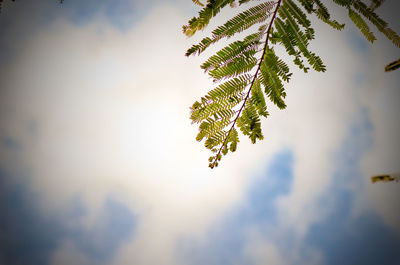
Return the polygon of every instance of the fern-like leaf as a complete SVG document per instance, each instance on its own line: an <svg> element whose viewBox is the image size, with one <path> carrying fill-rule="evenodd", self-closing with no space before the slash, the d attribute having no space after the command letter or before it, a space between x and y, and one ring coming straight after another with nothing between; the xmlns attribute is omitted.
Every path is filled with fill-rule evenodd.
<svg viewBox="0 0 400 265"><path fill-rule="evenodd" d="M227 117L219 120L215 120L211 118L208 118L200 124L199 128L199 132L196 138L197 141L201 141L204 137L210 138L211 137L223 129L230 123L230 118L232 117Z"/></svg>
<svg viewBox="0 0 400 265"><path fill-rule="evenodd" d="M400 59L397 60L392 62L385 66L385 70L386 72L393 71L400 68Z"/></svg>
<svg viewBox="0 0 400 265"><path fill-rule="evenodd" d="M209 74L213 79L214 77L214 82L224 79L240 75L240 74L249 72L257 63L257 59L254 57L255 51L253 50L247 51L249 52L244 53L239 57L234 58L233 60L226 65L220 67L210 71Z"/></svg>
<svg viewBox="0 0 400 265"><path fill-rule="evenodd" d="M264 94L261 88L260 80L257 79L254 83L251 93L251 96L249 100L253 103L256 108L258 112L259 115L262 116L267 117L268 115L268 113L265 99Z"/></svg>
<svg viewBox="0 0 400 265"><path fill-rule="evenodd" d="M380 6L382 5L385 0L372 0L369 8L372 10L374 10Z"/></svg>
<svg viewBox="0 0 400 265"><path fill-rule="evenodd" d="M200 122L203 120L216 115L218 117L228 117L232 115L233 111L232 109L240 102L240 98L236 97L231 97L228 99L223 101L217 102L213 102L208 104L204 104L200 107L192 111L191 116L192 121L196 123Z"/></svg>
<svg viewBox="0 0 400 265"><path fill-rule="evenodd" d="M308 50L308 43L309 39L306 34L302 31L296 22L286 8L281 8L279 13L281 17L286 18L286 22L284 26L286 30L285 31L293 40L301 53L306 57L310 65L317 71L325 71L326 69L321 59L316 55Z"/></svg>
<svg viewBox="0 0 400 265"><path fill-rule="evenodd" d="M251 76L246 74L245 74L243 75L242 75L227 81L226 82L211 90L205 97L208 100L213 102L217 102L228 99L233 100L233 97L237 97L246 87L247 86ZM201 106L200 102L199 104L199 108ZM192 108L192 110L196 110L193 107Z"/></svg>
<svg viewBox="0 0 400 265"><path fill-rule="evenodd" d="M241 32L247 29L257 23L263 22L270 16L270 12L275 3L272 2L266 2L258 5L240 13L236 16L228 21L223 25L215 29L212 33L212 38L208 37L203 39L199 44L191 46L186 53L186 57L195 54L200 54L205 50L212 44L223 38L232 36L237 33Z"/></svg>
<svg viewBox="0 0 400 265"><path fill-rule="evenodd" d="M201 66L206 72L214 69L226 64L230 62L235 58L239 57L244 53L251 51L251 50L256 51L258 50L260 44L260 39L265 32L261 31L259 32L248 36L242 41L236 41L232 43L226 47L222 49L212 56L205 62Z"/></svg>
<svg viewBox="0 0 400 265"><path fill-rule="evenodd" d="M383 31L387 26L387 22L386 22L379 17L375 12L362 2L357 0L352 2L354 9L361 13L362 15L376 26L379 31Z"/></svg>
<svg viewBox="0 0 400 265"><path fill-rule="evenodd" d="M297 22L305 28L309 28L311 26L311 22L310 21L300 8L291 0L284 0L282 5L281 8L282 9L283 8L287 10L297 21Z"/></svg>
<svg viewBox="0 0 400 265"><path fill-rule="evenodd" d="M349 9L349 16L350 18L353 22L360 30L367 40L371 42L372 43L376 38L372 32L370 30L368 25L367 24L358 13L354 12L350 7Z"/></svg>
<svg viewBox="0 0 400 265"><path fill-rule="evenodd" d="M392 42L395 46L400 47L400 39L399 35L390 28L385 28L383 31L383 32L388 39L392 41Z"/></svg>
<svg viewBox="0 0 400 265"><path fill-rule="evenodd" d="M191 1L197 5L201 6L205 6L204 5L200 0L193 0Z"/></svg>
<svg viewBox="0 0 400 265"><path fill-rule="evenodd" d="M316 10L313 7L313 2L314 4L313 0L298 0L300 3L309 14L310 14Z"/></svg>
<svg viewBox="0 0 400 265"><path fill-rule="evenodd" d="M247 100L245 107L242 112L241 115L237 121L237 126L239 127L243 134L249 136L250 139L253 144L256 143L257 139L261 140L264 138L262 132L261 127L261 123L260 118L258 114L257 109L253 103L249 100L248 102Z"/></svg>
<svg viewBox="0 0 400 265"><path fill-rule="evenodd" d="M322 2L318 0L314 0L317 7L317 8L314 12L319 19L324 22L331 26L331 27L335 29L340 30L344 28L344 24L341 24L335 20L331 20L330 17L330 15L328 9L324 6Z"/></svg>
<svg viewBox="0 0 400 265"><path fill-rule="evenodd" d="M277 39L283 44L286 49L287 53L290 55L296 55L297 53L295 46L296 44L294 40L291 36L289 32L286 29L285 24L279 17L277 18L276 19L274 25L275 25L277 32Z"/></svg>
<svg viewBox="0 0 400 265"><path fill-rule="evenodd" d="M209 23L212 18L219 13L221 9L225 7L226 5L230 4L235 1L233 0L215 0L211 1L207 1L207 5L199 12L199 16L197 17L193 17L190 21L189 19L188 25L185 25L182 27L183 33L187 35L187 36L191 36L195 34L198 30L201 30L205 28Z"/></svg>
<svg viewBox="0 0 400 265"><path fill-rule="evenodd" d="M268 62L263 60L263 64L261 66L260 71L262 75L261 79L260 80L264 87L265 91L265 92L272 102L276 105L281 109L285 109L286 105L283 100L286 96L282 82L277 73L272 69L268 67Z"/></svg>

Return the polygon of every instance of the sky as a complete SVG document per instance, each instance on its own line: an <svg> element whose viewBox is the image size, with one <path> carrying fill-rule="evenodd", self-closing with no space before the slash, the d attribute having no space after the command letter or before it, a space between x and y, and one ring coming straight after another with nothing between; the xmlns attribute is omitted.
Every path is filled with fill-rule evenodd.
<svg viewBox="0 0 400 265"><path fill-rule="evenodd" d="M190 0L137 0L93 1L64 0L62 5L57 0L4 1L0 18L0 265L93 265L160 265L303 265L345 265L400 264L400 183L371 183L371 175L400 172L399 71L384 73L383 67L399 57L399 50L377 31L375 44L368 43L351 23L342 9L329 5L334 18L347 24L340 33L313 19L317 38L309 45L327 64L327 72L303 74L292 66L293 76L287 87L286 110L280 110L268 102L270 116L262 121L264 140L254 145L242 135L237 151L223 158L218 168L208 169L209 152L195 138L198 129L189 119L189 106L214 86L199 65L221 46L214 47L202 56L185 58L185 50L235 13L235 9L226 8L204 31L188 39L180 29L199 10ZM390 0L377 10L395 30L400 33L400 22L396 13L400 5L394 0ZM285 58L282 48L277 47L277 52Z"/></svg>

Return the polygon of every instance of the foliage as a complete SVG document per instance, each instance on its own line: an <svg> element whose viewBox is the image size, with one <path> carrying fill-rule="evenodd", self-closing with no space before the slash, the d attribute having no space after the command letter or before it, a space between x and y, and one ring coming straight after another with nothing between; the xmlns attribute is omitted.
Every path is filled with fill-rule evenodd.
<svg viewBox="0 0 400 265"><path fill-rule="evenodd" d="M381 182L392 182L394 181L399 182L400 178L400 174L386 174L384 175L378 175L371 177L371 181L372 183Z"/></svg>
<svg viewBox="0 0 400 265"><path fill-rule="evenodd" d="M197 17L192 18L187 25L183 25L183 31L187 36L191 36L208 25L211 19L227 6L235 7L252 2L257 4L238 14L212 31L211 36L203 38L199 43L194 45L187 50L186 56L199 55L212 45L223 39L227 39L243 31L249 32L247 36L240 40L235 41L227 45L209 58L201 66L218 85L191 106L191 119L193 123L199 124L199 132L195 140L201 141L205 138L205 147L211 150L213 154L209 159L209 166L213 168L217 166L223 155L236 150L239 140L237 128L254 143L264 138L261 128L261 117L268 117L267 99L281 109L287 107L284 100L286 95L284 84L290 81L291 73L287 64L277 56L274 48L279 45L283 46L293 60L294 64L307 73L311 68L319 72L324 72L326 67L320 57L309 49L309 42L314 39L314 33L309 16L314 15L319 19L337 30L343 29L344 25L333 19L327 7L319 0L281 0L258 2L247 0L191 0L196 4L202 7ZM376 38L369 25L372 24L377 30L381 32L398 47L400 47L400 37L374 11L384 0L374 0L369 6L360 0L331 0L336 4L347 10L349 17L366 39L372 43Z"/></svg>
<svg viewBox="0 0 400 265"><path fill-rule="evenodd" d="M385 66L385 71L387 72L395 70L400 68L400 59L398 59L390 63Z"/></svg>

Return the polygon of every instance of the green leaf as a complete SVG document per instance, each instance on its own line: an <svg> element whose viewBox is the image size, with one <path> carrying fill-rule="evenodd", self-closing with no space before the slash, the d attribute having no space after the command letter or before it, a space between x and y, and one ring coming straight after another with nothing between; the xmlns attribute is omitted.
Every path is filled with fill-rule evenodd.
<svg viewBox="0 0 400 265"><path fill-rule="evenodd" d="M289 55L295 55L297 54L295 46L296 44L294 41L294 40L288 31L286 30L285 23L278 17L277 19L276 17L274 24L276 28L278 37L280 42L283 44L286 50Z"/></svg>
<svg viewBox="0 0 400 265"><path fill-rule="evenodd" d="M263 138L260 119L255 106L250 102L252 101L247 101L245 106L240 116L237 121L237 126L239 127L243 134L249 136L250 139L253 144L256 143L256 139L262 140Z"/></svg>
<svg viewBox="0 0 400 265"><path fill-rule="evenodd" d="M323 4L320 0L314 0L315 5L316 3L317 8L315 12L316 13L318 17L322 17L328 20L330 19L330 15L328 10Z"/></svg>
<svg viewBox="0 0 400 265"><path fill-rule="evenodd" d="M262 75L261 79L260 80L264 87L265 91L265 92L272 102L276 105L281 109L285 108L286 106L283 99L286 95L282 82L279 77L277 73L272 68L268 67L268 61L264 60L262 64L261 65L260 71Z"/></svg>
<svg viewBox="0 0 400 265"><path fill-rule="evenodd" d="M235 58L230 62L225 65L210 71L209 70L209 74L214 80L214 82L224 79L237 76L241 74L246 73L252 69L257 63L257 59L254 57L255 51L250 51L246 53L244 53L240 56Z"/></svg>
<svg viewBox="0 0 400 265"><path fill-rule="evenodd" d="M213 148L218 146L224 142L227 136L227 132L225 131L220 131L208 138L205 142L205 147L209 149L213 149Z"/></svg>
<svg viewBox="0 0 400 265"><path fill-rule="evenodd" d="M309 28L311 26L311 22L308 19L306 14L304 14L302 10L291 0L284 0L282 5L281 8L286 9L297 21L297 22L305 28Z"/></svg>
<svg viewBox="0 0 400 265"><path fill-rule="evenodd" d="M204 5L200 0L193 0L191 1L197 5L201 6L205 6Z"/></svg>
<svg viewBox="0 0 400 265"><path fill-rule="evenodd" d="M256 80L255 81L253 87L251 91L251 97L249 100L253 103L257 110L259 115L262 116L267 117L268 115L268 113L265 99L264 94L261 88L260 80L258 79Z"/></svg>
<svg viewBox="0 0 400 265"><path fill-rule="evenodd" d="M387 22L386 22L379 17L373 10L366 6L363 2L359 1L353 1L353 7L359 12L366 18L376 26L379 31L383 31L387 26Z"/></svg>
<svg viewBox="0 0 400 265"><path fill-rule="evenodd" d="M386 72L393 71L400 68L400 59L397 60L392 62L385 66L385 70Z"/></svg>
<svg viewBox="0 0 400 265"><path fill-rule="evenodd" d="M207 117L206 121L202 122L199 127L199 132L196 138L197 141L201 141L204 137L208 138L219 132L223 129L230 123L230 117L229 116L224 118L217 121Z"/></svg>
<svg viewBox="0 0 400 265"><path fill-rule="evenodd" d="M383 32L388 39L392 41L392 42L395 46L400 47L400 38L398 34L391 29L389 28L385 28L383 31Z"/></svg>
<svg viewBox="0 0 400 265"><path fill-rule="evenodd" d="M238 133L236 129L234 128L232 128L232 129L229 136L228 143L230 143L229 149L231 152L235 152L237 148L237 144L239 141Z"/></svg>
<svg viewBox="0 0 400 265"><path fill-rule="evenodd" d="M195 34L198 30L201 30L205 28L209 23L211 19L212 18L219 13L221 9L225 7L226 5L230 4L235 1L233 0L215 0L211 1L207 1L207 5L199 12L199 16L198 17L194 17L190 20L189 20L188 24L182 27L183 33L187 35L187 36L191 36Z"/></svg>
<svg viewBox="0 0 400 265"><path fill-rule="evenodd" d="M349 9L349 16L350 18L353 22L360 30L367 40L371 42L371 43L376 39L372 32L371 33L369 27L359 14L355 12L350 8Z"/></svg>
<svg viewBox="0 0 400 265"><path fill-rule="evenodd" d="M395 46L400 47L400 39L399 35L390 28L387 23L376 14L371 8L366 6L365 3L364 3L360 1L357 0L353 1L353 7L359 12L367 19L374 24L376 28L386 36ZM368 32L366 28L365 30L368 35ZM365 36L364 32L363 33Z"/></svg>
<svg viewBox="0 0 400 265"><path fill-rule="evenodd" d="M369 8L372 10L374 10L380 6L382 5L382 3L386 0L371 0L371 3Z"/></svg>
<svg viewBox="0 0 400 265"><path fill-rule="evenodd" d="M248 36L242 41L236 41L230 44L217 52L216 54L212 56L205 62L200 67L206 71L208 71L217 68L226 64L231 61L235 58L241 56L243 53L251 51L257 51L259 47L260 43L260 39L264 34L264 32L257 32L259 33L252 34Z"/></svg>
<svg viewBox="0 0 400 265"><path fill-rule="evenodd" d="M283 61L277 57L273 49L266 49L266 51L264 57L264 62L266 63L267 67L271 69L277 73L282 79L283 80L287 82L289 81L292 74L290 72L288 65Z"/></svg>
<svg viewBox="0 0 400 265"><path fill-rule="evenodd" d="M330 17L330 15L328 9L324 6L322 2L318 0L314 0L317 7L317 8L314 12L319 19L324 22L331 26L333 28L339 30L343 29L345 25L343 24L341 24L335 20L331 20Z"/></svg>
<svg viewBox="0 0 400 265"><path fill-rule="evenodd" d="M307 12L310 13L314 12L313 3L315 2L312 0L298 0Z"/></svg>
<svg viewBox="0 0 400 265"><path fill-rule="evenodd" d="M219 101L228 99L228 98L232 101L234 101L230 98L238 96L245 88L247 86L251 76L247 74L246 74L239 76L230 80L229 80L210 91L206 97L214 102L219 102Z"/></svg>
<svg viewBox="0 0 400 265"><path fill-rule="evenodd" d="M282 8L279 12L280 16L286 18L286 22L283 26L285 29L285 34L292 38L296 45L299 49L302 54L306 57L311 66L317 71L325 71L326 69L321 59L316 55L308 50L308 38L304 32L302 32L299 26L286 9Z"/></svg>
<svg viewBox="0 0 400 265"><path fill-rule="evenodd" d="M270 16L270 12L274 5L274 1L270 1L258 5L240 13L236 16L228 21L223 25L216 28L212 33L212 37L210 39L209 37L205 38L198 44L193 46L186 52L186 56L189 56L193 54L200 54L205 50L212 44L225 37L230 37L237 33L241 32L247 29L257 23L263 22Z"/></svg>

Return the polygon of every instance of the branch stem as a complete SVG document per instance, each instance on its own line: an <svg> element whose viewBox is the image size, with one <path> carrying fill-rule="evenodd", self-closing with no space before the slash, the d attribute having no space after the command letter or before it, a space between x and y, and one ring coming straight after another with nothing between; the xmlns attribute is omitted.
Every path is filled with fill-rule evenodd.
<svg viewBox="0 0 400 265"><path fill-rule="evenodd" d="M268 42L270 34L270 31L279 8L282 1L283 0L278 0L277 3L276 7L273 13L273 15L269 23L266 35L266 39L265 41L262 55L256 71L250 84L250 86L245 98L244 99L242 105L238 111L238 112L227 134L212 163L212 167L214 167L222 150L226 143L229 137L231 132L235 126L238 119L249 97L255 81L257 77L261 67L267 47L268 47Z"/></svg>

